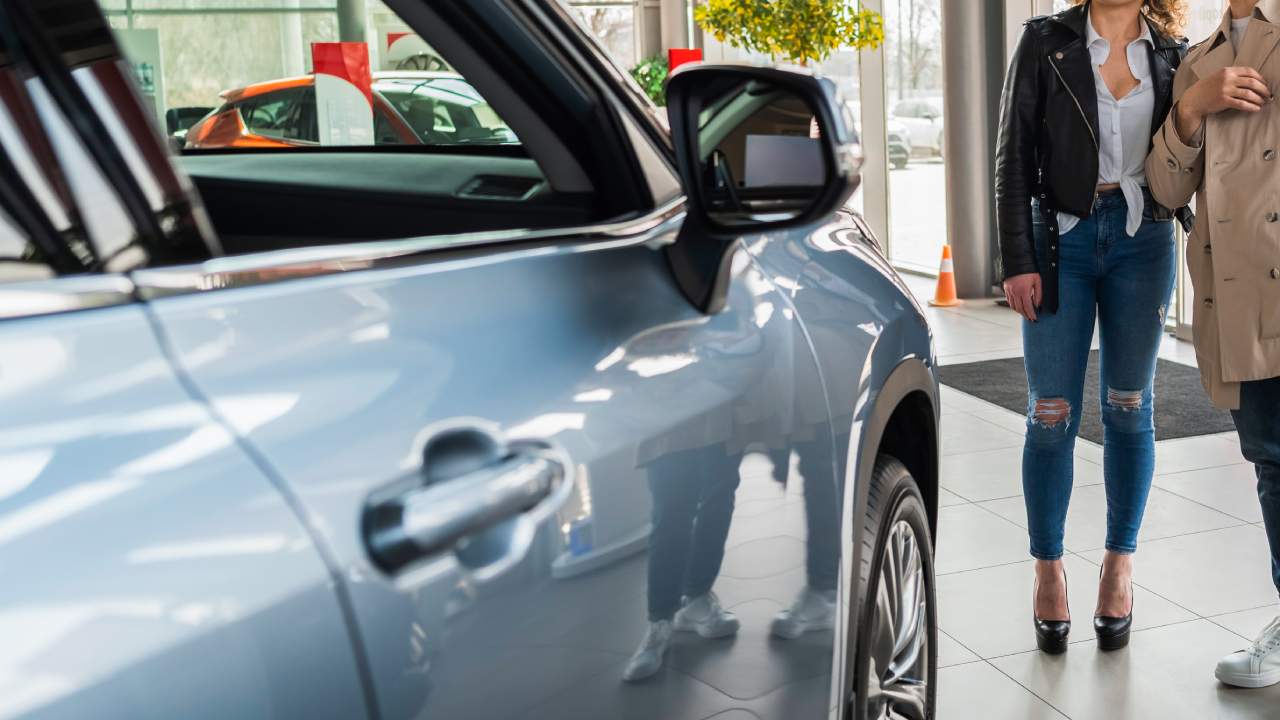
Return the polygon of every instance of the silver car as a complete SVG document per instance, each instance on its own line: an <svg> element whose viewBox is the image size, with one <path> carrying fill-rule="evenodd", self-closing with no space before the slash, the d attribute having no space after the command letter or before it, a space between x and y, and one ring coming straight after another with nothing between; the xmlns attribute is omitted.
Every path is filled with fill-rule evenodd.
<svg viewBox="0 0 1280 720"><path fill-rule="evenodd" d="M850 120L832 86L817 77L758 68L694 65L669 80L670 130L553 0L388 1L510 124L521 145L410 152L356 147L169 153L93 0L14 0L0 4L0 469L0 718L96 718L933 718L938 648L932 562L938 502L938 387L930 327L861 219L840 209L858 184Z"/></svg>

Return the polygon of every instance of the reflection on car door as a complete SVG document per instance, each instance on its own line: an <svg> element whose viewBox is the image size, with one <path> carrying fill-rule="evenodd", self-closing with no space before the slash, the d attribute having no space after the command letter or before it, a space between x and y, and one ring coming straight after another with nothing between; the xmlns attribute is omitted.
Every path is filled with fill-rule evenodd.
<svg viewBox="0 0 1280 720"><path fill-rule="evenodd" d="M767 642L769 619L803 583L802 573L776 577L802 564L803 543L797 539L761 552L751 541L750 512L735 514L735 497L777 493L765 460L738 473L748 450L790 458L796 353L805 347L782 297L742 252L734 264L729 308L709 318L693 310L674 287L660 253L645 245L655 233L618 227L632 239L537 251L514 248L437 260L429 256L407 267L157 299L154 310L183 367L217 409L234 400L262 411L227 416L291 485L330 547L349 585L382 711L388 717L614 717L642 696L656 718L702 718L829 671L831 634L782 649ZM476 526L460 543L406 555L382 555L368 541L369 509L436 485L461 492L500 473L461 429L486 431L494 426L507 438L545 442L570 457L564 494L552 492L534 512L545 519L529 538L511 522ZM674 613L692 577L708 578L741 616L741 636L720 642L682 641L648 691L622 687L620 677L650 618ZM200 281L203 286L244 283L258 271L247 268ZM444 495L437 496L438 526L455 520ZM166 284L160 270L140 274L142 281ZM674 232L680 216L675 214L658 232ZM746 475L759 486L738 489ZM825 710L825 680L816 704Z"/></svg>
<svg viewBox="0 0 1280 720"><path fill-rule="evenodd" d="M162 342L193 391L251 449L261 471L285 485L338 578L338 598L346 598L374 714L385 717L547 718L640 716L696 720L741 707L767 718L826 717L832 649L831 629L784 641L770 636L771 619L804 585L806 507L836 504L797 486L782 488L794 450L808 482L832 467L828 413L809 349L787 299L741 247L730 266L726 308L703 316L678 292L661 249L680 231L683 214L677 199L641 218L513 243L511 233L466 247L445 247L439 239L318 248L132 272ZM668 655L666 669L638 684L623 684L623 671L651 621L670 617L687 596L713 588L741 619L737 636L710 639L682 632ZM839 540L823 537L829 555Z"/></svg>
<svg viewBox="0 0 1280 720"><path fill-rule="evenodd" d="M366 717L365 694L331 577L310 536L279 491L240 448L233 433L190 394L174 373L125 274L84 271L137 255L129 241L138 235L121 200L122 188L110 186L39 75L10 63L13 55L0 43L0 591L0 717Z"/></svg>

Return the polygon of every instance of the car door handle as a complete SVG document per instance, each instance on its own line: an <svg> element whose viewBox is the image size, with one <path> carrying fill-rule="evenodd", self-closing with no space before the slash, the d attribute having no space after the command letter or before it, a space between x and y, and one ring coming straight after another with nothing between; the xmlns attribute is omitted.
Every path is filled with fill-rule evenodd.
<svg viewBox="0 0 1280 720"><path fill-rule="evenodd" d="M562 455L547 445L534 442L504 443L496 434L473 427L449 433L428 443L421 475L426 483L367 506L364 521L364 534L369 553L378 566L391 573L419 559L450 551L466 540L513 519L522 517L554 498L566 483L567 464ZM521 548L512 546L510 554L517 554ZM444 472L432 471L444 466Z"/></svg>

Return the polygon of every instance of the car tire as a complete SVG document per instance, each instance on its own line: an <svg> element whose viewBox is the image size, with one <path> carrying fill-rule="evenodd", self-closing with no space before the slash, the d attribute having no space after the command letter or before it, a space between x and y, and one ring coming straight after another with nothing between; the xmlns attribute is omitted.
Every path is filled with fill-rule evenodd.
<svg viewBox="0 0 1280 720"><path fill-rule="evenodd" d="M908 160L904 157L898 157L892 161L892 167L899 170L903 169L908 165Z"/></svg>
<svg viewBox="0 0 1280 720"><path fill-rule="evenodd" d="M908 469L894 457L882 455L878 458L870 485L862 540L864 549L870 553L861 564L860 587L865 589L857 622L857 643L852 703L854 720L876 720L883 717L931 719L935 716L937 661L937 618L934 579L933 548L927 511L919 487ZM914 605L916 613L900 613L897 609Z"/></svg>

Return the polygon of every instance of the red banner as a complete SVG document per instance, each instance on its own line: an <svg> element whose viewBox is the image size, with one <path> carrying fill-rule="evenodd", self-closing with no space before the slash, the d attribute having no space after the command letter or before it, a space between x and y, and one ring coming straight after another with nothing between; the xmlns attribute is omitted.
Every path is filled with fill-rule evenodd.
<svg viewBox="0 0 1280 720"><path fill-rule="evenodd" d="M312 43L319 144L339 146L371 145L375 143L373 116L372 81L368 46L364 43L340 42Z"/></svg>
<svg viewBox="0 0 1280 720"><path fill-rule="evenodd" d="M372 81L368 48L367 43L349 42L323 42L312 44L313 63L314 71L317 75L328 75L337 77L355 86L365 95L372 108Z"/></svg>
<svg viewBox="0 0 1280 720"><path fill-rule="evenodd" d="M673 72L681 65L692 62L698 62L703 60L703 53L701 49L677 48L672 48L668 50L669 71Z"/></svg>

